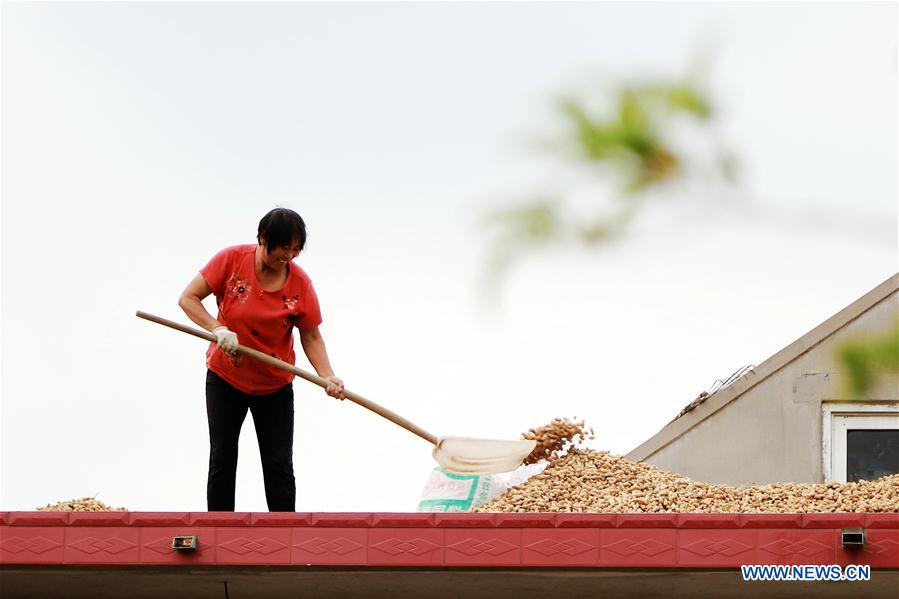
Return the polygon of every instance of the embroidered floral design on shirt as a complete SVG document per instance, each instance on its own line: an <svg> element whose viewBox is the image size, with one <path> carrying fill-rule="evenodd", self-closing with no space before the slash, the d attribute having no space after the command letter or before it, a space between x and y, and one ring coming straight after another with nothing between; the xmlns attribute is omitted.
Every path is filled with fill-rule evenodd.
<svg viewBox="0 0 899 599"><path fill-rule="evenodd" d="M235 271L231 276L226 285L226 292L228 296L236 300L242 304L246 302L252 290L252 285L247 281L239 277Z"/></svg>
<svg viewBox="0 0 899 599"><path fill-rule="evenodd" d="M299 300L299 294L297 294L290 298L289 299L286 295L282 295L282 299L284 303L283 308L291 311L295 310L297 303Z"/></svg>

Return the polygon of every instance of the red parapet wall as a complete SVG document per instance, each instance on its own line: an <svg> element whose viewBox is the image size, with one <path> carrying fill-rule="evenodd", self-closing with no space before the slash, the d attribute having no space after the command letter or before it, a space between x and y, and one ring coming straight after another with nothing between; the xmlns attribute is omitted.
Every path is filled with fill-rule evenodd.
<svg viewBox="0 0 899 599"><path fill-rule="evenodd" d="M899 569L899 514L576 514L554 513L501 514L151 512L0 512L0 564L156 565L486 567L734 568L746 564L868 564L874 569ZM842 527L866 527L868 543L861 549L844 549L841 543ZM199 548L193 552L179 552L171 548L174 535L199 535Z"/></svg>

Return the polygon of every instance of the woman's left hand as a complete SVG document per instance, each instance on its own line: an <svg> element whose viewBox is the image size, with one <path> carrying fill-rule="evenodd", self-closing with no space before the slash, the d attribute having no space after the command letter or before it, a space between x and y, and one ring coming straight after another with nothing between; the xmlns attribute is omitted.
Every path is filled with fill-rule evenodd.
<svg viewBox="0 0 899 599"><path fill-rule="evenodd" d="M323 377L330 382L326 389L326 393L330 396L337 398L341 400L345 399L344 392L344 384L342 380L336 376Z"/></svg>

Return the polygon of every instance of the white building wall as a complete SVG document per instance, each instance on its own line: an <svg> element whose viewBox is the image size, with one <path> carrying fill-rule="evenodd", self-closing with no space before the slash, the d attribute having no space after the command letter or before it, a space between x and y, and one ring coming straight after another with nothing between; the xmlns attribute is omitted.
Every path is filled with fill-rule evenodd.
<svg viewBox="0 0 899 599"><path fill-rule="evenodd" d="M851 336L895 331L899 315L899 295L894 292L839 330L668 444L642 460L699 481L732 485L777 482L823 482L822 434L822 402L866 399L876 402L889 411L899 412L899 384L896 375L885 375L865 398L850 398L845 391L845 376L836 356L836 347Z"/></svg>

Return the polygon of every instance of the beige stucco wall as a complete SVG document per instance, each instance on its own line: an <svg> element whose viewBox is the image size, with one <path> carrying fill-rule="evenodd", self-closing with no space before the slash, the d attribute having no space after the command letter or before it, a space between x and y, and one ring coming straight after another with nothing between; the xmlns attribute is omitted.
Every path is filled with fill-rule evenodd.
<svg viewBox="0 0 899 599"><path fill-rule="evenodd" d="M800 356L649 456L643 457L644 461L700 481L735 485L740 484L778 482L823 482L822 461L822 401L854 399L846 395L842 369L835 361L835 347L850 336L894 331L899 315L899 296L894 292ZM899 391L896 376L886 376L865 398L877 401L890 411L899 411Z"/></svg>

